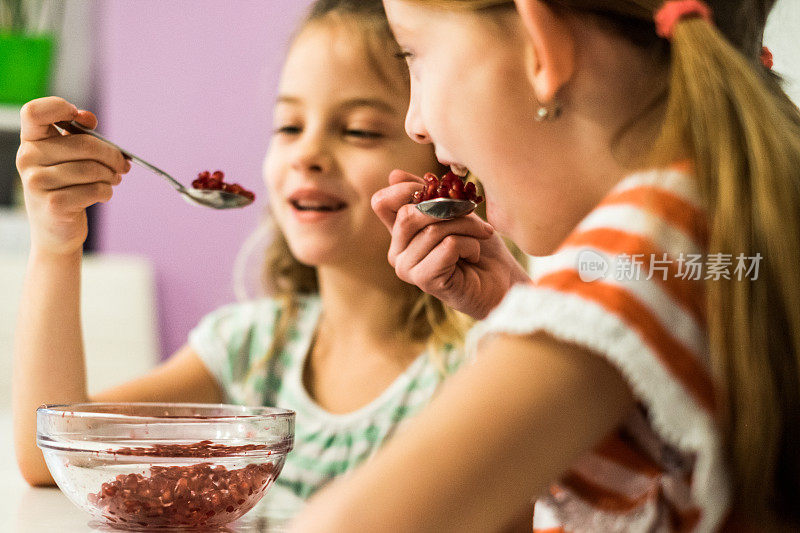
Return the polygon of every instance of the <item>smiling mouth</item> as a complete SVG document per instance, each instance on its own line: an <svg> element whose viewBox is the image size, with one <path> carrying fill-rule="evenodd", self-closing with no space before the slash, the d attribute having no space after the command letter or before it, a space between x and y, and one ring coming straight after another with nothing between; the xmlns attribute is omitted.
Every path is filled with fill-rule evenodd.
<svg viewBox="0 0 800 533"><path fill-rule="evenodd" d="M311 212L334 212L339 211L345 208L346 204L340 202L334 203L325 203L306 201L294 200L290 200L290 204L298 211Z"/></svg>

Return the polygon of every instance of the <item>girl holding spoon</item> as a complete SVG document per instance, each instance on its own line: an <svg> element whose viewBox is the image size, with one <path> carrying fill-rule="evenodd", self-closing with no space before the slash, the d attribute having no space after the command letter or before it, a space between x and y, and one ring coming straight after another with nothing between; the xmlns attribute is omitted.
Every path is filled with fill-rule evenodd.
<svg viewBox="0 0 800 533"><path fill-rule="evenodd" d="M480 220L436 221L406 204L422 182L404 172L393 173L392 186L376 195L373 205L393 234L390 260L401 276L478 318L496 306L471 335L477 361L452 378L427 410L362 469L323 492L296 523L294 531L496 531L520 508L535 498L534 531L794 531L798 530L800 363L800 113L759 60L764 23L774 1L543 0L384 0L390 22L412 76L412 98L407 117L408 135L422 143L435 142L440 157L466 166L484 182L489 221L527 252L544 256L533 280L498 295L486 279L479 253L491 243ZM445 253L441 243L454 234L457 246Z"/></svg>

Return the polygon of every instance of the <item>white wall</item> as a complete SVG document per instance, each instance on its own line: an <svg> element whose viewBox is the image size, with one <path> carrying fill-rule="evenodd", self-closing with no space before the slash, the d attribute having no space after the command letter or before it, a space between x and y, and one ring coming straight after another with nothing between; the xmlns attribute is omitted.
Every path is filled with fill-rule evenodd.
<svg viewBox="0 0 800 533"><path fill-rule="evenodd" d="M779 0L771 13L765 32L764 43L771 51L774 57L774 64L773 69L784 77L787 83L785 87L786 91L796 104L800 105L800 0Z"/></svg>
<svg viewBox="0 0 800 533"><path fill-rule="evenodd" d="M82 271L82 317L89 393L93 393L119 384L145 373L156 365L159 355L155 311L155 293L152 265L142 258L110 255L98 256L86 255ZM25 256L20 254L7 254L0 252L0 351L0 417L10 406L11 372L15 329L22 290L22 283L27 261ZM42 376L42 379L58 379L58 376Z"/></svg>

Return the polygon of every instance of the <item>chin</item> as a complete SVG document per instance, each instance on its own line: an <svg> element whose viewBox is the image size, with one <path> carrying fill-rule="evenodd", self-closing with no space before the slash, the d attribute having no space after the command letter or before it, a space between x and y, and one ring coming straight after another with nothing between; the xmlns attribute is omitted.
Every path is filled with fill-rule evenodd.
<svg viewBox="0 0 800 533"><path fill-rule="evenodd" d="M316 245L312 242L306 241L294 246L290 241L289 247L293 256L301 263L308 266L315 267L326 264L335 263L340 259L341 251L337 248L329 244L323 245Z"/></svg>

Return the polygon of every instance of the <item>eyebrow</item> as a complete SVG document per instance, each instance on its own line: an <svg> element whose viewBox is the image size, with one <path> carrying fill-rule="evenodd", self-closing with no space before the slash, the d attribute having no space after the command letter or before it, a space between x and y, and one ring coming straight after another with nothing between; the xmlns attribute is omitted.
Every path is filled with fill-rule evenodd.
<svg viewBox="0 0 800 533"><path fill-rule="evenodd" d="M345 110L349 110L360 107L369 107L392 114L398 112L395 108L387 102L378 98L352 98L339 103L339 107ZM289 95L279 95L275 103L281 103L297 105L302 104L302 98Z"/></svg>
<svg viewBox="0 0 800 533"><path fill-rule="evenodd" d="M384 100L376 98L356 98L347 100L340 104L341 107L345 109L350 109L360 107L371 107L389 113L395 113L396 111L394 107Z"/></svg>
<svg viewBox="0 0 800 533"><path fill-rule="evenodd" d="M276 100L276 103L296 104L300 104L301 103L301 99L297 97L285 95L279 95Z"/></svg>

